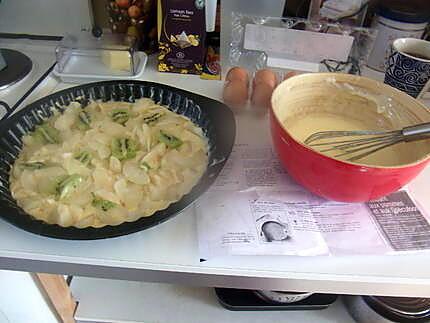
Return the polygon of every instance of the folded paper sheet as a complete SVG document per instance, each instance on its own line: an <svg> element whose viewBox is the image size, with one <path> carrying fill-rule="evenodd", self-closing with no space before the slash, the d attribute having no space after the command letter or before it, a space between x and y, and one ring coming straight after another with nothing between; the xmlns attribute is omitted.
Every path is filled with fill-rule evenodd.
<svg viewBox="0 0 430 323"><path fill-rule="evenodd" d="M406 191L399 191L379 200L366 203L342 203L325 200L312 194L293 181L283 169L268 142L267 144L237 144L228 162L212 188L198 202L196 206L200 256L204 259L228 255L298 255L302 256L327 255L379 254L416 251L430 249L430 225L424 211L419 209Z"/></svg>

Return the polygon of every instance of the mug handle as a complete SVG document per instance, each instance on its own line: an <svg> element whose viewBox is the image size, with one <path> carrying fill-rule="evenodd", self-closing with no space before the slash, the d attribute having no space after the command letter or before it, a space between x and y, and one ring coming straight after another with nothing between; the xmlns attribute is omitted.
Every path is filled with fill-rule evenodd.
<svg viewBox="0 0 430 323"><path fill-rule="evenodd" d="M419 94L418 93L417 99L421 99L430 89L430 79L429 79Z"/></svg>
<svg viewBox="0 0 430 323"><path fill-rule="evenodd" d="M396 52L394 48L393 42L392 41L389 47L389 55L385 57L385 63L384 61L385 69L388 69L388 64L389 60L395 53Z"/></svg>

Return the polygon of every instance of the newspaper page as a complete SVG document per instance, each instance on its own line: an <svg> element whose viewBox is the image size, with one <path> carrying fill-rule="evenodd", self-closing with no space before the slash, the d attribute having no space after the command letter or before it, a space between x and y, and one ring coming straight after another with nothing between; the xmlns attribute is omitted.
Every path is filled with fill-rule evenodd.
<svg viewBox="0 0 430 323"><path fill-rule="evenodd" d="M200 253L203 259L227 255L297 255L302 256L354 254L379 254L430 249L430 224L423 211L418 208L406 191L399 191L379 200L366 203L343 203L325 200L307 191L288 176L270 146L245 144L235 145L228 162L212 187L196 204L197 223Z"/></svg>

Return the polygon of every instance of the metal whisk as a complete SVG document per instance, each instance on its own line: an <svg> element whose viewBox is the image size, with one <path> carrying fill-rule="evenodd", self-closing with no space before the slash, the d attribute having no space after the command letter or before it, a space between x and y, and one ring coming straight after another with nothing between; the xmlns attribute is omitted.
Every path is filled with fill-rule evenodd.
<svg viewBox="0 0 430 323"><path fill-rule="evenodd" d="M338 151L341 152L333 157L351 156L346 160L353 161L358 160L383 149L392 146L401 142L407 142L421 140L430 138L430 123L424 123L413 126L406 127L400 130L388 131L324 131L315 133L309 136L304 142L307 146L316 147L321 152ZM353 137L353 139L348 138Z"/></svg>

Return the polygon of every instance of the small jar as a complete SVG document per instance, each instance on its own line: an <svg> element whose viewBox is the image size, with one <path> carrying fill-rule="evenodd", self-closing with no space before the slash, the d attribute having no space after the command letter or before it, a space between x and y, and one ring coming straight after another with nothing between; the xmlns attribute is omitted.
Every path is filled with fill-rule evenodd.
<svg viewBox="0 0 430 323"><path fill-rule="evenodd" d="M145 51L148 55L158 50L157 31L157 0L107 0L106 10L107 10L110 27L113 33L117 33L126 34L127 37L135 40L137 44L138 50Z"/></svg>
<svg viewBox="0 0 430 323"><path fill-rule="evenodd" d="M380 4L378 8L377 13L372 23L372 27L378 31L374 44L374 46L369 56L367 63L369 67L378 71L385 72L386 62L390 53L390 47L393 41L398 38L421 38L430 19L430 14L428 9L422 8L407 1L385 1Z"/></svg>

